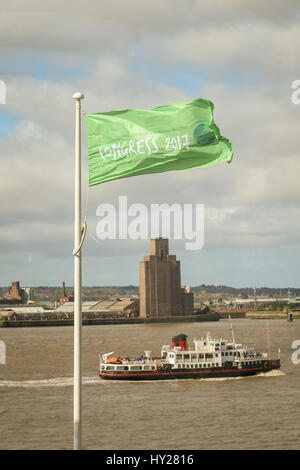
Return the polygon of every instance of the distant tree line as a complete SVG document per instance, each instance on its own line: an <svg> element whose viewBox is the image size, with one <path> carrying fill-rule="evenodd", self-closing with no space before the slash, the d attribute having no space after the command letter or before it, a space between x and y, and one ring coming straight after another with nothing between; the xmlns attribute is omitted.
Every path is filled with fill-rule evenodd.
<svg viewBox="0 0 300 470"><path fill-rule="evenodd" d="M88 300L108 299L112 297L127 297L134 295L138 295L139 290L138 286L128 285L130 286L87 286L82 288L82 297L83 301ZM192 291L196 294L224 294L231 295L235 297L241 296L245 298L248 296L253 297L253 287L237 288L221 285L209 285L203 284L192 287ZM33 297L35 301L42 300L48 300L52 302L60 298L62 291L62 287L58 286L54 287L50 286L39 286L33 288ZM300 296L300 288L282 288L256 287L256 296L278 297L282 296L287 297L289 292L291 296ZM0 296L8 293L10 287L0 287ZM66 286L66 294L73 294L73 286Z"/></svg>

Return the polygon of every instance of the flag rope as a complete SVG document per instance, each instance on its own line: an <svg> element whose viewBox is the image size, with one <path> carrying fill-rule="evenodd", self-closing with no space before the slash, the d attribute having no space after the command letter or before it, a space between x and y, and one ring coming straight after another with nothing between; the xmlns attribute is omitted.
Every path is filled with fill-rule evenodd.
<svg viewBox="0 0 300 470"><path fill-rule="evenodd" d="M85 239L86 234L87 230L87 225L86 221L83 225L81 232L81 239L78 247L73 249L73 255L76 256L80 251L82 246Z"/></svg>

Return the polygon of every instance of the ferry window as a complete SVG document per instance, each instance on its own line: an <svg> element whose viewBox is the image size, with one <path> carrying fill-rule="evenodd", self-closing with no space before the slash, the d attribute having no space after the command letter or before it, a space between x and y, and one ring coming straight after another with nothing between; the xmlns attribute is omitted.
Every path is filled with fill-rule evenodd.
<svg viewBox="0 0 300 470"><path fill-rule="evenodd" d="M194 364L191 364L191 368L194 368Z"/></svg>
<svg viewBox="0 0 300 470"><path fill-rule="evenodd" d="M222 352L221 355L224 356L224 352Z"/></svg>
<svg viewBox="0 0 300 470"><path fill-rule="evenodd" d="M212 363L212 367L216 366L214 365L216 364Z"/></svg>
<svg viewBox="0 0 300 470"><path fill-rule="evenodd" d="M115 366L107 366L107 368L105 369L110 370L115 370Z"/></svg>
<svg viewBox="0 0 300 470"><path fill-rule="evenodd" d="M206 342L202 343L205 345L203 346L206 346Z"/></svg>
<svg viewBox="0 0 300 470"><path fill-rule="evenodd" d="M184 358L185 360L189 360L189 354L184 354Z"/></svg>
<svg viewBox="0 0 300 470"><path fill-rule="evenodd" d="M181 360L182 362L182 354L178 354L176 357L179 362Z"/></svg>
<svg viewBox="0 0 300 470"><path fill-rule="evenodd" d="M203 367L206 367L206 364L203 364Z"/></svg>
<svg viewBox="0 0 300 470"><path fill-rule="evenodd" d="M212 366L208 363L207 366L208 367Z"/></svg>
<svg viewBox="0 0 300 470"><path fill-rule="evenodd" d="M178 364L178 368L181 368L181 364Z"/></svg>
<svg viewBox="0 0 300 470"><path fill-rule="evenodd" d="M189 364L188 365L187 363L186 368L189 368Z"/></svg>
<svg viewBox="0 0 300 470"><path fill-rule="evenodd" d="M217 357L219 357L219 355L217 354L214 355Z"/></svg>
<svg viewBox="0 0 300 470"><path fill-rule="evenodd" d="M144 370L149 370L150 368L150 366L146 365L144 366Z"/></svg>

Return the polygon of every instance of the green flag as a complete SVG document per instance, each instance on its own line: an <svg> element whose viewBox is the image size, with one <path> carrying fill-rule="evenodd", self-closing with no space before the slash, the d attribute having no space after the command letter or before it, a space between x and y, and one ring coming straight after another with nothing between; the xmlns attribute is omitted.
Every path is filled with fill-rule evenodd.
<svg viewBox="0 0 300 470"><path fill-rule="evenodd" d="M208 166L224 161L231 162L233 154L233 147L229 140L221 136L218 127L214 124L213 115L214 103L203 99L198 99L194 101L177 103L163 106L150 110L134 109L91 114L85 115L88 141L89 175L89 182L90 186L113 180L137 175L187 169Z"/></svg>

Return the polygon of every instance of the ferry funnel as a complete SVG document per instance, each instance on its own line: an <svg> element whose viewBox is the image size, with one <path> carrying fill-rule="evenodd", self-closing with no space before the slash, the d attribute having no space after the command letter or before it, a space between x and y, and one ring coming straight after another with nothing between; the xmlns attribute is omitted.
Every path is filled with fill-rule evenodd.
<svg viewBox="0 0 300 470"><path fill-rule="evenodd" d="M188 349L187 340L187 335L183 334L179 334L179 335L173 337L172 340L172 349L174 349L176 347L180 347L182 351L184 351Z"/></svg>

